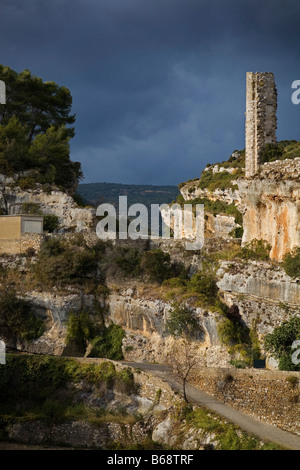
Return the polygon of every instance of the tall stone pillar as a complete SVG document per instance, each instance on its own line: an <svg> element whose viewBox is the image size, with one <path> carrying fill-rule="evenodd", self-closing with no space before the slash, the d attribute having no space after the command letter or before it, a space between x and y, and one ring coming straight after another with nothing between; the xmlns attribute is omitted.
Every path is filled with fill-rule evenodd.
<svg viewBox="0 0 300 470"><path fill-rule="evenodd" d="M246 178L250 178L257 174L261 152L266 144L271 143L276 143L276 136L277 120L276 116L277 108L277 92L273 73L266 72L262 73L257 73L247 72L246 77L246 115L245 130L245 174Z"/></svg>

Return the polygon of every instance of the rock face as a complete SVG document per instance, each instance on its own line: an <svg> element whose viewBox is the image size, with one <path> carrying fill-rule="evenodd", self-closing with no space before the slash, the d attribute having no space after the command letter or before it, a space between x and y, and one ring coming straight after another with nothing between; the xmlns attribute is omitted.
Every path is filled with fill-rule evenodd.
<svg viewBox="0 0 300 470"><path fill-rule="evenodd" d="M19 214L22 213L22 205L25 203L31 203L38 204L41 211L45 214L54 214L59 218L60 228L60 232L72 230L78 232L84 230L88 230L92 225L95 219L95 213L94 209L88 208L80 208L75 202L72 197L61 191L54 189L49 192L44 191L37 185L36 189L23 190L17 186L13 178L6 178L0 175L0 209L9 215Z"/></svg>
<svg viewBox="0 0 300 470"><path fill-rule="evenodd" d="M254 239L262 239L267 241L271 246L270 258L275 260L281 261L286 253L292 250L296 247L300 246L300 181L291 178L287 179L279 179L277 170L277 178L255 178L251 180L239 180L239 192L241 199L241 205L243 209L243 227L244 231L242 243L244 244ZM269 167L269 171L274 170L276 165ZM299 171L300 169L300 162L296 162ZM263 173L267 174L267 168L265 168Z"/></svg>
<svg viewBox="0 0 300 470"><path fill-rule="evenodd" d="M34 308L36 314L43 318L45 325L45 332L38 339L28 342L20 341L16 344L12 343L8 344L9 347L24 351L38 354L61 355L75 355L79 354L76 350L66 344L66 321L71 312L78 312L85 308L91 309L95 300L94 296L90 295L82 295L78 293L72 293L64 295L53 292L43 292L31 291L22 296L26 300L30 301Z"/></svg>
<svg viewBox="0 0 300 470"><path fill-rule="evenodd" d="M197 183L193 182L189 182L182 187L181 186L180 191L185 200L191 200L197 198L208 198L212 200L218 200L229 204L233 203L238 204L240 203L240 199L238 190L229 188L223 190L221 189L217 189L211 192L197 187ZM233 185L237 182L233 181Z"/></svg>
<svg viewBox="0 0 300 470"><path fill-rule="evenodd" d="M300 285L296 279L292 279L278 266L270 269L270 264L266 262L248 262L247 267L241 262L226 261L221 263L221 266L218 272L219 279L218 286L223 293L225 301L229 305L237 305L241 316L246 325L250 328L255 328L258 335L261 340L268 334L273 332L274 328L289 320L292 315L299 315L300 297ZM271 368L277 368L277 363L271 359L267 365ZM263 350L263 341L260 342Z"/></svg>
<svg viewBox="0 0 300 470"><path fill-rule="evenodd" d="M226 261L221 263L221 267L217 273L222 279L217 283L220 289L241 294L252 295L267 301L279 302L293 306L300 306L300 285L297 279L290 278L279 266L275 266L270 269L270 264L266 262L256 261L248 262L247 266L241 262Z"/></svg>
<svg viewBox="0 0 300 470"><path fill-rule="evenodd" d="M170 209L165 209L161 211L162 219L166 225L172 229L174 233L174 238L180 239L191 240L202 237L204 234L204 238L226 238L230 237L230 233L237 227L239 226L235 221L235 217L233 216L222 215L218 214L215 217L213 214L204 212L205 213L199 215L200 224L196 226L196 219L194 215L192 222L185 224L184 221L184 214L179 218L183 211L182 209L177 210L177 215Z"/></svg>
<svg viewBox="0 0 300 470"><path fill-rule="evenodd" d="M124 355L127 360L164 363L170 360L174 343L174 339L167 334L165 325L169 312L171 308L171 304L159 300L143 298L133 289L126 290L112 293L109 298L109 319L122 326L125 330L127 334L123 344ZM225 347L221 345L217 332L217 325L219 314L207 311L198 307L195 311L200 327L200 333L193 345L194 354L199 358L199 362L204 366L213 366L214 363L224 367L229 359L229 355Z"/></svg>

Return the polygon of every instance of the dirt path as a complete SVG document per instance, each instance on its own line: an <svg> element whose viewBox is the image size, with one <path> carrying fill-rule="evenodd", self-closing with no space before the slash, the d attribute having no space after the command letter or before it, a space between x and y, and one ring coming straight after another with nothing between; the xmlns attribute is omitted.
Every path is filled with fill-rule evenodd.
<svg viewBox="0 0 300 470"><path fill-rule="evenodd" d="M208 408L234 423L244 430L259 437L264 440L269 440L291 450L300 450L300 436L290 433L279 428L265 423L255 419L233 408L218 401L214 398L192 385L188 384L186 388L187 396L190 401L195 404L204 406ZM182 393L182 385L172 373L170 368L167 366L156 364L135 363L131 362L121 362L125 365L143 370L160 377L169 383L174 390Z"/></svg>

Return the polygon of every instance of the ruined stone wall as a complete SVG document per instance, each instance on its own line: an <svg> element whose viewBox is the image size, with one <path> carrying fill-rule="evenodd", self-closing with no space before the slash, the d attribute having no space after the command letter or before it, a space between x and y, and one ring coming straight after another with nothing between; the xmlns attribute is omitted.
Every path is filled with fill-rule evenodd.
<svg viewBox="0 0 300 470"><path fill-rule="evenodd" d="M295 180L299 179L300 171L300 158L298 157L294 159L277 160L272 162L267 162L263 164L260 168L259 174L260 178L270 178L274 180L280 181L283 179L295 179Z"/></svg>
<svg viewBox="0 0 300 470"><path fill-rule="evenodd" d="M30 248L34 249L35 251L39 251L43 240L45 235L33 233L25 233L21 234L20 238L16 239L0 239L0 253L10 254L14 254L14 255L22 253L26 253L27 249Z"/></svg>
<svg viewBox="0 0 300 470"><path fill-rule="evenodd" d="M34 249L37 253L40 249L42 243L44 239L44 235L43 234L33 233L24 233L21 235L20 244L20 249L21 253L26 253L26 251L30 248Z"/></svg>
<svg viewBox="0 0 300 470"><path fill-rule="evenodd" d="M246 161L245 175L249 178L253 176L257 173L258 169L260 155L263 148L267 143L276 143L276 135L277 121L276 117L277 105L277 93L273 73L256 73L248 72L246 75L246 120L245 139Z"/></svg>

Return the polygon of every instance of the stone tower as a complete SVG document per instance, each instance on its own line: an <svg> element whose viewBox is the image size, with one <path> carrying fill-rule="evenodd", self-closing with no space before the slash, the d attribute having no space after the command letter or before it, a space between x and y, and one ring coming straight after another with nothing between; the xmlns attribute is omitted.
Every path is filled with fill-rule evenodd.
<svg viewBox="0 0 300 470"><path fill-rule="evenodd" d="M246 105L245 140L245 174L246 178L250 178L257 174L261 151L267 143L276 143L276 136L277 120L276 116L277 108L277 92L273 73L266 72L262 73L257 73L247 72L246 77Z"/></svg>

